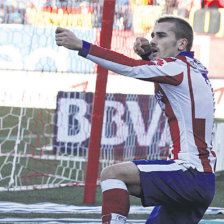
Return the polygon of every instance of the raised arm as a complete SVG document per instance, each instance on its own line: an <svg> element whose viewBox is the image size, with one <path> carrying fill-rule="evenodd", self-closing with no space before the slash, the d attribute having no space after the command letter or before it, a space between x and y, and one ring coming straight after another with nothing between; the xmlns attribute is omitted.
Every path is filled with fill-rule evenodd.
<svg viewBox="0 0 224 224"><path fill-rule="evenodd" d="M86 58L103 67L107 69L122 75L139 79L146 81L169 84L174 85L178 85L182 82L183 74L182 66L176 67L174 62L177 60L176 58L158 59L150 61L142 60L136 60L108 49L103 48L96 45L91 44L85 41L80 40L74 33L66 29L62 28L56 28L56 42L58 46L63 46L69 49L79 51L79 55Z"/></svg>

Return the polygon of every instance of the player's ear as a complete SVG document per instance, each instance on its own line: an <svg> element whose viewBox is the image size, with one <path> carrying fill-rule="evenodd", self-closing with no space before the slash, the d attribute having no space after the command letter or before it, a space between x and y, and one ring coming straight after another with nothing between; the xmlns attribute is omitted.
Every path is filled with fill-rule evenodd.
<svg viewBox="0 0 224 224"><path fill-rule="evenodd" d="M182 51L186 50L188 42L189 41L185 38L182 38L177 41L178 46L178 50L181 51Z"/></svg>

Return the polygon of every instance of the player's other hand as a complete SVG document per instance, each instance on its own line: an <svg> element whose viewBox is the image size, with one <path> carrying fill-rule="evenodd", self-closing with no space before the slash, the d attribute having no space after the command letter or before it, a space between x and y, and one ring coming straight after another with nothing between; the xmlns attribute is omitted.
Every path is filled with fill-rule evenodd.
<svg viewBox="0 0 224 224"><path fill-rule="evenodd" d="M55 36L56 44L59 46L63 46L69 49L76 50L81 50L82 46L82 40L79 39L74 33L67 29L59 27L58 26L55 32Z"/></svg>
<svg viewBox="0 0 224 224"><path fill-rule="evenodd" d="M149 39L147 39L143 37L137 37L135 42L134 45L134 49L135 53L136 53L140 56L146 55L150 55L151 51L151 46L148 40Z"/></svg>

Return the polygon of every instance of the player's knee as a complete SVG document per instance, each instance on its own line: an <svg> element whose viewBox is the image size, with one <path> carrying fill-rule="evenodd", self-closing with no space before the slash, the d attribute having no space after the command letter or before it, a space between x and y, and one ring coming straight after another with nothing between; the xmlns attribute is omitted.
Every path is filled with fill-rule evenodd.
<svg viewBox="0 0 224 224"><path fill-rule="evenodd" d="M101 175L101 181L103 181L107 179L111 179L116 178L116 175L112 166L107 166L109 167L106 167L102 170Z"/></svg>

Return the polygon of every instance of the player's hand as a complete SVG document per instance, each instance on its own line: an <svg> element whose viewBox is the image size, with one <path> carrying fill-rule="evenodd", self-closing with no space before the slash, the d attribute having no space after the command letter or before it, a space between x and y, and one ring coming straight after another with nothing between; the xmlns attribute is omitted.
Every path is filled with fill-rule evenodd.
<svg viewBox="0 0 224 224"><path fill-rule="evenodd" d="M81 50L82 48L82 40L78 39L74 33L67 29L59 27L58 26L55 32L55 36L56 44L59 46L63 46L69 49L76 50Z"/></svg>
<svg viewBox="0 0 224 224"><path fill-rule="evenodd" d="M151 53L151 46L148 40L148 39L141 37L137 37L135 42L134 44L134 48L135 54L136 52L139 56L148 55Z"/></svg>

